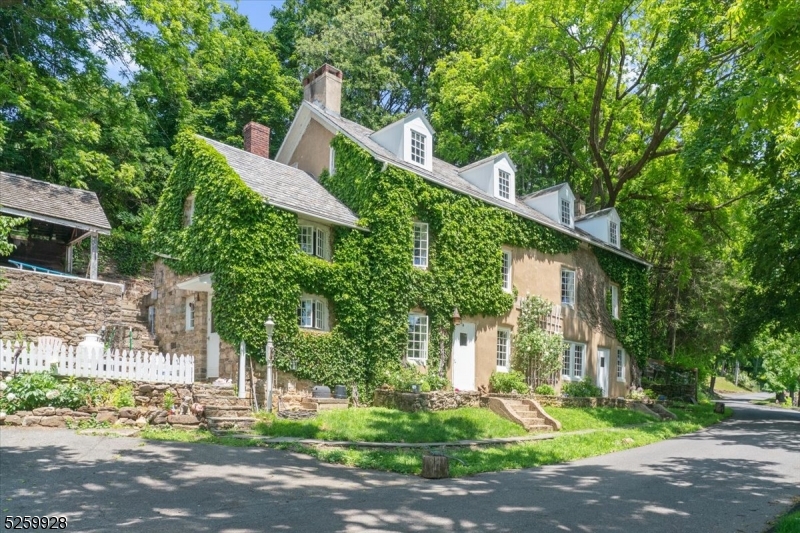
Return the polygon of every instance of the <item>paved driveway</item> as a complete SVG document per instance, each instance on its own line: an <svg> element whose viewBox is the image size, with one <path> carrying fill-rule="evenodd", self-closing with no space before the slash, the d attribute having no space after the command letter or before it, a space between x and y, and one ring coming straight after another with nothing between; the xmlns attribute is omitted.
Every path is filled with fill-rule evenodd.
<svg viewBox="0 0 800 533"><path fill-rule="evenodd" d="M0 429L0 492L2 515L61 515L69 517L68 531L174 531L279 532L378 531L695 532L761 532L767 521L788 507L791 497L800 495L800 412L737 404L735 418L703 432L631 450L557 466L484 475L440 482L324 464L302 455L267 449L145 442L138 439L78 436L67 430Z"/></svg>

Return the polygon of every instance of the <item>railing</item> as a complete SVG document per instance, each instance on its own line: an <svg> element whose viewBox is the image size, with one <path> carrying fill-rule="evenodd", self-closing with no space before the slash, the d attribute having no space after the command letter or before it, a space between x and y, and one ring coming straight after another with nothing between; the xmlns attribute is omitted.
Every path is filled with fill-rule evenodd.
<svg viewBox="0 0 800 533"><path fill-rule="evenodd" d="M165 354L152 352L91 349L82 347L63 346L55 353L47 353L44 349L40 351L35 344L24 344L0 341L0 371L14 371L16 362L16 372L32 372L53 371L60 375L117 379L169 383L190 384L194 382L194 357L189 355ZM15 353L21 348L19 356L15 358Z"/></svg>

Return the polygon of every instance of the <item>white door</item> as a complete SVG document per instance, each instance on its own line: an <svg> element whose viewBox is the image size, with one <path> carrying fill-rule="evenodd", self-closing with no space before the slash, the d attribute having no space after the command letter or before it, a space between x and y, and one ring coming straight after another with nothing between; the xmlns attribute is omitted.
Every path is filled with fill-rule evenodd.
<svg viewBox="0 0 800 533"><path fill-rule="evenodd" d="M219 377L220 340L219 334L216 332L215 325L212 313L212 292L208 292L207 319L207 358L206 365L208 378L212 378Z"/></svg>
<svg viewBox="0 0 800 533"><path fill-rule="evenodd" d="M453 385L454 389L463 390L475 390L475 340L476 328L475 324L469 323L462 323L454 328L452 357L453 377Z"/></svg>
<svg viewBox="0 0 800 533"><path fill-rule="evenodd" d="M606 348L598 348L597 375L597 386L602 388L603 396L608 397L608 373L610 357L610 350Z"/></svg>

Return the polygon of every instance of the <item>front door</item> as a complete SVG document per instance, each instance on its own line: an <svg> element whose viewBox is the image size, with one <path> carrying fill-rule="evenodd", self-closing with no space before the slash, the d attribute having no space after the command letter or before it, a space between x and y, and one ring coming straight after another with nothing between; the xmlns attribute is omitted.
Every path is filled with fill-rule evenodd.
<svg viewBox="0 0 800 533"><path fill-rule="evenodd" d="M219 334L216 332L215 325L212 313L212 292L208 292L207 319L207 358L206 365L208 378L212 378L219 377L220 340Z"/></svg>
<svg viewBox="0 0 800 533"><path fill-rule="evenodd" d="M452 356L453 378L453 388L459 390L475 390L475 340L476 328L475 324L469 323L462 323L454 328Z"/></svg>
<svg viewBox="0 0 800 533"><path fill-rule="evenodd" d="M608 373L610 357L610 350L606 348L599 348L598 351L597 374L597 386L602 389L603 397L608 397Z"/></svg>

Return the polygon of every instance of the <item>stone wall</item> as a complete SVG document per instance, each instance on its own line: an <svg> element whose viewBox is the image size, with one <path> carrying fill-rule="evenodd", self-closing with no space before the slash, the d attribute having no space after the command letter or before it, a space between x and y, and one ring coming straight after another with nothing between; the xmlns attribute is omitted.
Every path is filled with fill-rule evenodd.
<svg viewBox="0 0 800 533"><path fill-rule="evenodd" d="M481 393L474 392L436 391L418 394L384 389L379 389L374 392L373 406L378 407L385 407L408 412L427 411L437 411L455 409L463 407L482 407Z"/></svg>
<svg viewBox="0 0 800 533"><path fill-rule="evenodd" d="M89 333L99 333L102 327L116 324L137 326L134 332L133 347L137 349L148 348L147 342L146 327L133 323L131 318L137 315L136 304L124 298L125 285L52 275L1 267L2 275L9 281L8 286L0 292L0 339L13 340L18 333L33 341L40 336L52 336L60 338L67 344L75 346Z"/></svg>
<svg viewBox="0 0 800 533"><path fill-rule="evenodd" d="M630 408L635 403L653 404L654 403L665 403L651 400L632 400L621 398L587 397L573 397L547 396L531 394L525 395L503 394L494 394L493 392L492 397L506 398L511 399L530 398L534 400L543 407L570 407L574 408L583 407L597 407Z"/></svg>
<svg viewBox="0 0 800 533"><path fill-rule="evenodd" d="M195 429L201 427L203 421L194 414L171 414L165 410L154 407L94 408L83 407L76 410L65 408L42 407L27 411L18 411L14 414L6 415L0 414L0 425L14 426L67 427L79 427L81 423L85 423L93 419L95 424L142 427L149 425L164 425L168 424L173 427L188 429Z"/></svg>

